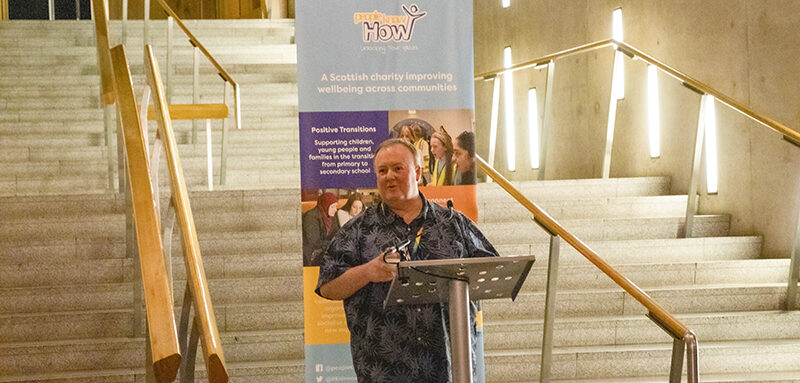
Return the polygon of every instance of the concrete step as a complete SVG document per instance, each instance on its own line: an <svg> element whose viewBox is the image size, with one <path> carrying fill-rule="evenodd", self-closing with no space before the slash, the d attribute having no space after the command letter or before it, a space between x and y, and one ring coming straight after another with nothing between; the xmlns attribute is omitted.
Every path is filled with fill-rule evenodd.
<svg viewBox="0 0 800 383"><path fill-rule="evenodd" d="M20 344L0 344L0 358L4 359L4 374L39 374L51 371L59 371L90 370L99 364L108 369L136 368L145 364L145 345L144 338L96 338L89 340L83 340L31 342ZM255 362L255 361L297 359L303 357L303 338L302 331L294 330L275 330L271 331L224 333L220 336L226 361ZM198 352L199 365L203 365L202 352Z"/></svg>
<svg viewBox="0 0 800 383"><path fill-rule="evenodd" d="M800 312L792 311L754 311L750 312L732 312L681 314L675 317L699 336L701 346L707 342L768 339L800 339ZM671 337L648 318L640 315L598 318L556 318L554 330L554 346L559 347L647 344L665 342ZM526 349L533 350L541 347L543 324L541 320L499 321L488 321L484 322L485 350L498 351L510 349Z"/></svg>
<svg viewBox="0 0 800 383"><path fill-rule="evenodd" d="M26 382L49 383L84 382L99 383L120 383L141 382L145 381L144 368L136 368L93 370L57 372L38 374L24 374L13 376L6 376L0 377L0 382ZM233 362L227 363L228 372L231 379L237 382L279 382L302 381L304 372L304 361L300 359L293 359L289 360L248 362ZM196 365L195 382L199 383L208 381L203 364Z"/></svg>
<svg viewBox="0 0 800 383"><path fill-rule="evenodd" d="M0 241L19 242L45 235L50 239L85 239L89 240L122 238L124 234L124 217L120 214L111 216L82 217L32 220L0 228ZM300 235L299 212L299 204L292 209L281 209L267 214L261 211L218 214L212 217L200 214L196 216L195 221L199 235L215 235L220 233L239 232L257 232L263 235L273 235L281 233ZM565 222L566 227L579 238L594 239L675 238L679 230L679 219L673 218L635 219L616 220L578 220ZM550 240L545 234L534 236L521 232L504 235L499 235L501 228L483 225L482 230L493 243L542 242ZM728 216L699 216L696 234L714 236L721 236L727 234ZM597 232L594 228L604 225L615 229Z"/></svg>
<svg viewBox="0 0 800 383"><path fill-rule="evenodd" d="M50 219L56 221L66 217L89 217L101 215L120 215L124 213L124 196L116 193L95 194L64 196L39 196L5 197L0 198L0 218L7 222L18 220L24 221L30 219ZM299 207L286 205L299 202L299 190L290 189L286 190L241 190L219 191L194 191L189 194L190 202L195 211L195 216L201 216L207 212L215 214L220 211L225 211L231 213L265 209L295 209ZM167 203L167 197L162 197L161 204Z"/></svg>
<svg viewBox="0 0 800 383"><path fill-rule="evenodd" d="M565 180L525 181L515 181L511 183L526 196L534 202L546 200L582 199L636 196L646 196L669 195L670 177L637 177L635 178L589 179ZM480 183L478 187L478 192L482 199L502 203L514 201L512 197L495 183Z"/></svg>
<svg viewBox="0 0 800 383"><path fill-rule="evenodd" d="M788 280L789 259L751 259L749 260L734 260L663 263L629 263L613 265L616 270L641 288L645 288L676 285L680 286L728 284L763 283L782 283ZM610 289L617 286L614 282L595 266L587 262L583 265L560 265L557 278L559 290ZM547 276L547 261L532 269L521 291L542 291L546 288Z"/></svg>
<svg viewBox="0 0 800 383"><path fill-rule="evenodd" d="M18 147L16 148L9 148L0 154L0 162L6 170L11 170L14 165L32 166L36 169L39 165L48 166L55 163L97 169L107 167L107 147L65 148L60 149L45 147ZM237 146L235 151L228 154L228 166L238 169L250 168L257 169L269 168L274 165L280 168L294 169L299 167L299 153L288 150L283 153L265 152L266 148L255 146ZM202 145L178 144L178 152L184 166L189 167L205 167L207 159L207 148ZM216 170L219 165L219 151L213 152L214 148L219 149L219 145L214 145L211 152ZM112 157L116 165L116 148L112 147ZM3 174L14 173L10 171ZM199 163L189 163L195 161Z"/></svg>
<svg viewBox="0 0 800 383"><path fill-rule="evenodd" d="M614 380L642 376L659 376L661 381L668 381L672 341L664 343L627 346L566 347L554 349L552 371L552 379L576 381L574 379L607 379ZM770 340L753 340L755 341L701 342L699 370L709 374L737 374L743 377L753 371L793 371L800 363L800 341ZM500 352L486 352L487 382L527 382L539 380L540 351L514 350L508 350Z"/></svg>
<svg viewBox="0 0 800 383"><path fill-rule="evenodd" d="M0 332L3 336L0 344L77 339L90 339L94 337L133 337L136 332L143 334L145 330L145 316L143 310L139 323L135 323L132 304L125 308L51 312L4 314L0 315ZM214 302L213 306L219 331L222 333L273 330L302 330L303 306L302 301L269 303L224 305ZM176 322L180 318L181 308L176 305L175 312Z"/></svg>
<svg viewBox="0 0 800 383"><path fill-rule="evenodd" d="M800 370L791 370L787 371L779 371L759 372L753 371L745 373L700 373L700 379L702 382L719 383L796 383L800 374ZM650 383L654 382L667 381L668 377L660 376L640 376L642 377L624 378L600 379L580 379L558 380L551 380L555 382L590 383ZM684 374L684 380L686 379Z"/></svg>
<svg viewBox="0 0 800 383"><path fill-rule="evenodd" d="M108 172L108 162L103 157L91 160L64 160L33 162L0 162L4 165L3 174L7 176L14 176L18 179L33 179L45 177L84 177L91 176L105 178ZM229 174L245 172L256 174L294 173L299 166L299 160L262 158L257 155L241 156L248 153L239 153L238 156L228 157L227 170ZM188 156L180 159L188 183L196 178L206 180L208 169L208 159L204 152L202 155ZM165 160L162 159L159 171L159 179L168 180L168 175ZM218 177L220 166L220 158L212 158L212 170Z"/></svg>
<svg viewBox="0 0 800 383"><path fill-rule="evenodd" d="M0 118L0 122L4 127L3 132L14 132L21 133L27 136L29 133L18 129L22 126L16 124L20 123L25 124L49 124L53 126L66 122L82 122L90 124L95 127L99 127L98 132L103 133L103 112L99 109L87 110L45 112L35 111L25 111L4 113ZM273 113L254 112L249 114L243 112L242 121L242 126L249 126L262 122L269 122L275 124L297 124L296 120L297 116L293 110L287 109L286 111ZM36 137L37 139L47 141L46 137Z"/></svg>
<svg viewBox="0 0 800 383"><path fill-rule="evenodd" d="M49 113L55 109L55 113L65 110L100 110L96 97L85 97L70 99L53 98L49 99L26 97L13 97L0 101L0 108L9 113L12 111L19 112L35 111L45 113ZM243 93L241 102L242 110L251 113L293 113L297 116L297 99L296 94L276 94L270 95L268 104L257 98L256 89L249 90ZM192 103L191 95L187 93L173 96L173 103ZM209 94L204 97L209 101L221 102L221 88L218 95ZM174 87L185 86L191 89L191 84L173 83ZM271 75L267 74L262 81L266 82L271 81ZM233 105L231 100L229 107L232 111ZM210 99L216 95L216 100Z"/></svg>
<svg viewBox="0 0 800 383"><path fill-rule="evenodd" d="M654 196L605 198L556 201L545 201L538 205L555 219L567 219L579 217L586 218L606 218L668 216L681 216L685 215L687 196L683 195L673 196ZM531 220L532 214L516 201L506 203L494 201L479 203L479 219L481 223L508 222Z"/></svg>
<svg viewBox="0 0 800 383"><path fill-rule="evenodd" d="M264 64L225 64L224 69L233 76L235 81L246 88L263 83L296 83L296 63L266 63ZM68 81L74 77L89 76L99 76L99 70L96 64L89 63L81 65L50 67L33 64L27 67L20 67L11 63L0 66L2 72L10 76L35 79L44 76L57 76L53 81ZM173 84L177 82L176 77L192 78L193 70L191 63L178 63L172 62L177 65L172 65ZM208 66L202 66L199 68L201 84L219 80L216 68ZM129 62L132 74L138 79L144 78L139 74L144 73L143 64L136 62ZM166 76L166 61L162 51L156 52L159 63L163 63L162 75ZM166 82L166 78L162 79Z"/></svg>
<svg viewBox="0 0 800 383"><path fill-rule="evenodd" d="M743 284L691 285L687 286L673 285L645 288L645 292L663 307L674 314L735 311L757 311L780 310L784 308L786 289L786 282L781 283ZM626 292L617 289L559 290L556 298L557 318L580 317L599 317L646 314L647 310ZM531 319L541 319L543 315L545 298L544 292L520 292L515 303L508 300L492 300L483 302L484 316L487 322L497 320L501 321Z"/></svg>
<svg viewBox="0 0 800 383"><path fill-rule="evenodd" d="M685 286L673 285L645 288L648 294L668 310L675 313L778 310L783 308L786 287L785 283L744 284L696 285ZM0 306L3 312L28 313L126 308L132 301L132 285L128 283L12 288L0 289ZM301 279L298 275L277 277L221 279L210 279L209 284L213 302L221 305L301 301ZM560 290L557 296L557 317L594 316L611 316L645 314L646 310L626 293L618 289ZM541 318L544 301L544 292L524 292L519 293L516 302L501 300L484 302L486 320L520 320L524 318ZM178 281L175 285L175 297L182 297L184 286Z"/></svg>
<svg viewBox="0 0 800 383"><path fill-rule="evenodd" d="M288 42L281 44L265 44L256 46L248 45L208 46L206 47L213 57L224 66L228 63L233 64L295 64L297 61L295 45ZM31 64L38 65L57 64L60 60L61 64L78 65L87 65L96 64L96 48L91 46L71 46L63 47L19 48L0 58L0 66L9 66L15 63L24 65ZM186 46L174 46L173 57L175 63L183 63L183 65L192 65L193 54L187 43ZM129 62L142 62L143 50L127 48L126 51ZM201 55L201 65L211 66L210 62ZM166 52L165 47L159 51Z"/></svg>
<svg viewBox="0 0 800 383"><path fill-rule="evenodd" d="M0 267L0 288L10 288L120 283L133 281L137 264L133 259L112 258L85 260L71 260L53 259L48 263L33 264L5 264ZM210 279L277 277L282 276L302 276L302 257L301 253L291 254L242 254L218 256L209 256L201 251L206 278ZM180 249L173 247L172 267L173 277L177 280L185 280L186 276L184 262Z"/></svg>
<svg viewBox="0 0 800 383"><path fill-rule="evenodd" d="M678 238L683 236L684 228L684 218L672 217L651 217L649 218L619 218L597 219L576 219L560 221L560 224L573 234L582 240L613 240L636 239ZM492 243L501 244L513 243L518 244L532 243L549 241L550 236L531 220L527 223L522 223L511 225L504 223L491 223L481 224L481 230ZM724 236L729 234L730 217L726 215L699 215L695 217L694 236L700 237L711 236Z"/></svg>
<svg viewBox="0 0 800 383"><path fill-rule="evenodd" d="M760 257L762 238L751 236L733 237L720 237L657 239L641 239L610 241L602 240L588 240L584 242L610 264L639 263L682 262L701 261L755 259ZM501 255L537 255L536 265L546 264L549 253L549 243L539 243L531 245L521 244L494 244ZM559 264L564 265L585 265L587 260L575 250L572 246L561 240Z"/></svg>
<svg viewBox="0 0 800 383"><path fill-rule="evenodd" d="M3 179L0 174L0 196L62 195L96 193L103 193L110 192L107 188L107 178L100 176L93 178L82 177L78 178L59 178L23 179L13 180ZM214 175L215 183L214 190L241 190L275 188L294 188L299 186L300 182L299 173L255 174L249 170L239 174L229 170L226 185L218 186L219 176ZM191 190L208 190L205 177L198 177L194 178L187 178L187 187ZM166 181L163 181L162 187L166 186Z"/></svg>
<svg viewBox="0 0 800 383"><path fill-rule="evenodd" d="M89 84L99 84L99 72L67 73L57 77L52 73L48 74L36 72L44 72L45 66L41 71L33 69L15 76L11 76L0 79L0 89L15 88L26 88L47 87L54 83L60 86L72 86L77 87ZM247 88L251 92L255 88L264 92L273 84L278 85L290 85L285 82L271 82L275 76L271 69L262 73L230 73L234 79L243 89ZM171 81L174 91L188 88L191 93L193 81L192 73L185 73L181 62L177 62L174 67L181 69L178 73L173 72ZM215 90L211 85L219 83L217 91L221 94L222 89L221 80L216 73L204 73L199 76L199 80L202 85L201 89ZM133 74L133 80L136 87L141 87L145 80L143 75ZM285 74L280 74L281 78L286 78ZM164 76L167 71L164 69ZM144 73L140 69L139 73ZM162 80L166 82L166 77Z"/></svg>
<svg viewBox="0 0 800 383"><path fill-rule="evenodd" d="M0 312L17 313L31 313L110 309L121 309L132 306L133 300L133 285L129 283L114 283L110 284L77 285L48 287L0 288L0 297L4 297L0 305ZM301 276L290 276L288 277L246 278L209 280L209 289L214 305L250 304L259 303L272 303L302 300ZM185 285L177 280L173 291L176 305L182 302ZM296 286L288 289L287 286Z"/></svg>

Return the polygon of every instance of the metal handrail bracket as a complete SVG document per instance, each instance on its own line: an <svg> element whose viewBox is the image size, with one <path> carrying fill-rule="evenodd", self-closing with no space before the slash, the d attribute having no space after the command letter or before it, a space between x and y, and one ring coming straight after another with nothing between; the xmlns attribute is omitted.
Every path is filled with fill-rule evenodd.
<svg viewBox="0 0 800 383"><path fill-rule="evenodd" d="M550 381L553 344L553 337L556 309L558 270L560 247L560 238L556 235L551 235L550 239L546 289L543 332L541 357L540 382L545 383Z"/></svg>

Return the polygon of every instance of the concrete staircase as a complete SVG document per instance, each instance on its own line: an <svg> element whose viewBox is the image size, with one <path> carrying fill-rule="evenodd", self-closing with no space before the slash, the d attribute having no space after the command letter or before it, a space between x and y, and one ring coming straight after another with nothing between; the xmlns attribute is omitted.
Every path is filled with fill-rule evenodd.
<svg viewBox="0 0 800 383"><path fill-rule="evenodd" d="M788 260L760 259L760 237L727 237L727 216L702 216L704 238L677 239L685 197L662 195L670 186L666 178L525 182L520 187L668 309L672 310L700 336L702 381L797 381L800 358L800 313L781 311ZM142 375L144 340L134 334L144 323L133 323L133 261L124 258L123 202L114 194L92 195L9 197L1 198L0 317L0 381L127 381ZM234 381L302 381L303 351L299 207L296 188L268 190L193 192L192 201L217 319ZM562 247L553 373L558 381L665 381L672 341L644 316L644 309L567 246ZM537 381L548 238L493 184L479 186L481 226L503 255L534 254L540 257L517 302L484 301L488 382ZM175 297L182 297L184 276L180 254L174 254ZM177 235L171 247L179 252Z"/></svg>
<svg viewBox="0 0 800 383"><path fill-rule="evenodd" d="M0 325L0 382L143 382L144 323L133 320L133 260L125 258L123 198L105 190L105 154L91 26L83 22L0 22L0 155ZM292 55L279 64L265 54L248 55L234 40L264 46L263 52L291 43L292 24L249 21L225 22L196 22L198 34L221 35L214 44L235 62L222 61L242 84L246 125L242 132L231 132L230 188L239 190L204 191L204 147L188 144L189 124L177 125L187 179L193 186L191 200L213 301L233 382L279 382L304 380L296 91ZM700 216L696 224L697 238L681 239L686 196L671 196L668 177L522 182L519 188L698 333L700 341L700 366L703 382L800 382L800 312L781 312L789 260L760 259L761 238L756 236L730 237L728 215ZM587 382L667 381L671 339L643 315L645 310L568 246L562 245L553 372L556 381ZM492 183L479 185L480 226L503 255L537 255L537 262L517 302L484 301L487 378L489 382L538 381L548 239L519 205ZM176 306L181 298L185 281L178 235L172 242ZM128 49L134 73L141 73L141 53ZM218 102L222 84L209 86L207 101ZM189 102L188 86L176 87L176 102ZM75 44L87 57L73 56L67 44ZM131 27L129 45L142 33ZM209 85L216 74L205 70ZM39 37L17 38L29 32ZM112 36L120 29L112 22Z"/></svg>
<svg viewBox="0 0 800 383"><path fill-rule="evenodd" d="M0 23L0 45L3 49L0 65L0 145L0 196L107 192L107 159L104 134L103 114L99 100L99 76L92 22L88 21L11 21ZM189 27L240 84L242 103L242 130L234 131L232 117L225 121L230 129L227 183L237 188L298 187L299 174L285 169L297 169L297 100L293 21L244 20L236 22L207 21L186 21ZM198 144L191 145L191 122L179 121L174 124L186 173L192 188L205 187L206 169L205 124L199 121ZM192 63L191 47L180 29L175 27L173 34L173 103L191 103ZM143 88L142 23L130 21L126 49L137 93ZM223 83L211 65L201 56L201 102L222 103ZM150 37L164 74L166 70L166 21L157 21L150 24ZM215 179L219 180L221 121L212 122ZM113 46L121 39L121 24L113 21L110 26ZM232 112L233 98L229 88L227 100ZM116 158L116 138L112 138L113 153ZM155 124L151 124L151 138L155 133Z"/></svg>

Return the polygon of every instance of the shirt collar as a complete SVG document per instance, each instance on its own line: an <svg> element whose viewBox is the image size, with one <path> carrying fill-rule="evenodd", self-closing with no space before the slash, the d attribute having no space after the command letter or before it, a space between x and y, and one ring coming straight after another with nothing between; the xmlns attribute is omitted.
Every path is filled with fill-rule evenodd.
<svg viewBox="0 0 800 383"><path fill-rule="evenodd" d="M402 220L402 218L398 215L387 205L382 201L377 209L380 220L382 224L388 224L398 219ZM422 207L420 212L418 216L413 219L412 222L416 220L421 217L425 220L430 209L429 206L429 202L420 191L419 195L422 200Z"/></svg>

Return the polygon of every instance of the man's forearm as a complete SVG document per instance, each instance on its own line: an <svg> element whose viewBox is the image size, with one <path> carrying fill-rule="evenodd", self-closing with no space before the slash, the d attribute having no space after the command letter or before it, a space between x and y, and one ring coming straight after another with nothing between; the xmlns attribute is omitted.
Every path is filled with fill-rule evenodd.
<svg viewBox="0 0 800 383"><path fill-rule="evenodd" d="M320 288L319 292L323 297L334 300L342 300L349 297L369 283L368 279L363 272L363 265L361 266L353 267L341 275L322 286Z"/></svg>
<svg viewBox="0 0 800 383"><path fill-rule="evenodd" d="M371 282L384 282L392 280L398 267L394 264L388 264L383 260L383 256L377 256L367 263L349 269L341 275L320 287L319 291L322 296L329 299L338 300L346 299Z"/></svg>

